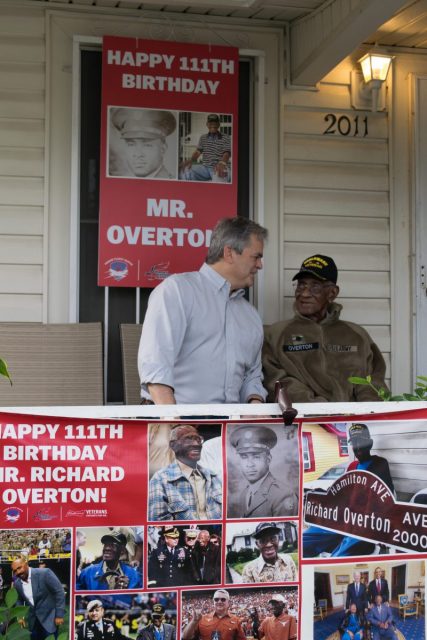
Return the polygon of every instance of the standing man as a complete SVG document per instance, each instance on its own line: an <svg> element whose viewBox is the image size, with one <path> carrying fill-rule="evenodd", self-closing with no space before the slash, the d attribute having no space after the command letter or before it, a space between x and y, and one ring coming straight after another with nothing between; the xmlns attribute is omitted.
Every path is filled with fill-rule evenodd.
<svg viewBox="0 0 427 640"><path fill-rule="evenodd" d="M154 604L152 610L152 623L141 629L138 633L136 640L176 640L176 631L175 626L164 622L164 616L165 610L162 604Z"/></svg>
<svg viewBox="0 0 427 640"><path fill-rule="evenodd" d="M251 220L239 217L221 219L213 231L206 262L199 271L169 276L151 294L143 326L138 357L138 363L143 399L159 404L231 403L264 402L266 393L262 385L261 352L263 337L262 322L256 310L245 298L245 288L253 286L256 274L262 267L263 247L268 231Z"/></svg>
<svg viewBox="0 0 427 640"><path fill-rule="evenodd" d="M361 573L358 571L353 571L353 583L350 583L347 588L346 603L346 609L349 610L351 604L355 604L358 613L367 612L368 608L368 596L366 587L361 581Z"/></svg>
<svg viewBox="0 0 427 640"><path fill-rule="evenodd" d="M200 435L196 427L191 425L181 425L174 428L171 433L169 445L175 455L175 461L165 468L156 472L149 482L149 521L174 520L214 520L222 517L222 480L216 473L198 464L200 459L204 440Z"/></svg>
<svg viewBox="0 0 427 640"><path fill-rule="evenodd" d="M196 149L189 160L184 163L181 179L188 180L222 182L230 182L231 178L229 162L231 155L231 139L229 135L220 132L220 117L216 114L208 114L206 125L209 133L201 135ZM196 162L201 155L202 157L202 163L196 163Z"/></svg>
<svg viewBox="0 0 427 640"><path fill-rule="evenodd" d="M268 640L295 640L297 636L297 628L296 619L286 613L286 599L280 594L273 594L269 602L273 615L265 618L261 624L259 631L259 637Z"/></svg>
<svg viewBox="0 0 427 640"><path fill-rule="evenodd" d="M91 600L87 605L87 619L79 624L76 631L76 640L122 640L123 636L115 626L113 621L104 617L105 611L102 602L99 600Z"/></svg>
<svg viewBox="0 0 427 640"><path fill-rule="evenodd" d="M200 530L192 555L193 569L196 579L196 584L216 584L221 582L221 547L211 542L210 538L210 534L208 530Z"/></svg>
<svg viewBox="0 0 427 640"><path fill-rule="evenodd" d="M19 603L29 606L28 621L28 627L31 634L31 640L43 640L52 633L57 639L58 629L64 622L65 610L65 595L64 590L57 576L48 568L42 569L30 568L25 557L13 561L11 566L13 577L15 578L14 585L18 593ZM18 621L22 628L26 626L26 621L22 617Z"/></svg>
<svg viewBox="0 0 427 640"><path fill-rule="evenodd" d="M293 319L271 325L266 329L263 353L263 363L266 385L270 398L274 402L274 387L277 380L284 382L291 402L329 402L372 401L379 400L376 392L369 386L354 385L348 381L349 376L371 377L374 384L385 388L385 363L379 349L365 329L354 323L340 320L342 305L333 302L340 292L337 283L338 272L333 258L318 254L304 260L299 271L293 278L295 285L295 314Z"/></svg>
<svg viewBox="0 0 427 640"><path fill-rule="evenodd" d="M382 570L380 566L375 569L375 578L369 583L368 590L369 603L374 604L377 595L381 595L384 603L389 601L389 589L387 580L384 578L382 578Z"/></svg>
<svg viewBox="0 0 427 640"><path fill-rule="evenodd" d="M142 575L137 569L120 560L120 558L125 549L127 540L125 535L121 533L112 533L102 536L101 541L103 545L102 558L101 562L89 565L82 570L76 580L76 589L81 590L96 590L133 589L142 587Z"/></svg>
<svg viewBox="0 0 427 640"><path fill-rule="evenodd" d="M293 582L297 580L297 571L294 561L290 555L279 553L279 534L281 530L275 523L269 522L263 522L258 524L252 536L256 541L256 545L260 553L258 558L246 564L243 570L242 577L242 583L286 582Z"/></svg>
<svg viewBox="0 0 427 640"><path fill-rule="evenodd" d="M383 603L381 594L375 597L375 605L370 610L367 617L369 622L370 622L373 630L373 640L378 640L382 639L391 640L397 640L397 635L393 627L393 617L391 609L388 603Z"/></svg>
<svg viewBox="0 0 427 640"><path fill-rule="evenodd" d="M230 599L229 593L224 589L217 589L213 596L213 612L203 615L201 609L194 609L192 613L192 617L190 621L184 629L182 635L182 640L246 640L245 635L242 628L240 619L236 616L229 613Z"/></svg>
<svg viewBox="0 0 427 640"><path fill-rule="evenodd" d="M165 526L163 532L163 539L160 539L157 547L151 551L148 564L148 587L159 587L182 586L189 583L189 572L191 575L191 567L184 548L179 545L179 532L177 528L172 526Z"/></svg>
<svg viewBox="0 0 427 640"><path fill-rule="evenodd" d="M269 427L262 425L250 425L246 424L232 430L230 438L230 443L235 449L239 459L241 472L248 483L239 492L239 496L233 495L228 506L228 517L252 518L259 517L276 517L298 515L298 498L280 481L270 473L271 449L277 445L277 434Z"/></svg>

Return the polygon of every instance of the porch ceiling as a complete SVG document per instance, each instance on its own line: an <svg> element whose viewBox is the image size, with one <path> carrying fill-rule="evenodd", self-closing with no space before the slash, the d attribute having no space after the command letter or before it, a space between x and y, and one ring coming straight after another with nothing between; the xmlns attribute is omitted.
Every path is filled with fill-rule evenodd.
<svg viewBox="0 0 427 640"><path fill-rule="evenodd" d="M28 0L41 5L74 9L99 10L104 8L122 15L138 12L173 14L177 17L194 16L203 16L209 19L220 17L260 23L271 26L282 26L289 29L289 58L290 80L295 85L313 86L345 57L363 44L376 44L394 48L397 52L401 48L427 49L427 0L168 0L152 0L145 2L138 0Z"/></svg>

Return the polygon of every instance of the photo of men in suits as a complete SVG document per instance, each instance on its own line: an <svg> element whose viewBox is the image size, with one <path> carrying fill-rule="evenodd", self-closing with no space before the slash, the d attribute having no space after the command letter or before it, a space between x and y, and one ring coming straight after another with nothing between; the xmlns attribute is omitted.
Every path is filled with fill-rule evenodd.
<svg viewBox="0 0 427 640"><path fill-rule="evenodd" d="M22 628L28 625L32 640L43 640L48 636L52 634L57 638L59 627L64 623L65 609L65 595L63 586L55 574L48 567L43 569L30 567L25 555L13 561L11 566L13 577L15 578L14 585L18 593L19 603L30 607L27 620L21 617L18 621Z"/></svg>
<svg viewBox="0 0 427 640"><path fill-rule="evenodd" d="M389 590L388 583L386 579L382 577L382 570L380 566L375 569L375 578L369 582L368 589L368 597L369 603L373 604L377 595L381 595L383 602L389 602Z"/></svg>
<svg viewBox="0 0 427 640"><path fill-rule="evenodd" d="M364 612L368 611L368 595L366 587L361 581L361 573L358 571L353 571L353 582L349 584L347 588L346 603L346 609L348 610L351 604L355 604L357 609L357 613Z"/></svg>

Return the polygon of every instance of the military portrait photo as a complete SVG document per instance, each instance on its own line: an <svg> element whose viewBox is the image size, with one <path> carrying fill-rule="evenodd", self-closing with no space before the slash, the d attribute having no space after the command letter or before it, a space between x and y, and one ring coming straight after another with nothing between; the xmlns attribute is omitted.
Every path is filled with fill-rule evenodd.
<svg viewBox="0 0 427 640"><path fill-rule="evenodd" d="M112 594L98 593L90 595L77 596L75 608L75 640L123 640L127 638L131 640L176 640L177 608L177 592L165 592L139 593L132 594L130 602L124 602L122 594Z"/></svg>
<svg viewBox="0 0 427 640"><path fill-rule="evenodd" d="M162 527L156 526L148 526L147 536L148 540L148 587L173 587L177 586L219 584L221 580L222 533L222 525L201 524L189 527L166 525Z"/></svg>
<svg viewBox="0 0 427 640"><path fill-rule="evenodd" d="M107 176L112 177L125 177L145 179L156 179L170 180L177 179L177 112L153 109L122 107L109 107L108 164Z"/></svg>
<svg viewBox="0 0 427 640"><path fill-rule="evenodd" d="M143 567L143 526L134 526L130 527L105 527L79 528L78 539L85 538L84 546L79 547L80 558L76 571L76 589L80 591L118 590L137 589L143 587L143 579L142 575Z"/></svg>
<svg viewBox="0 0 427 640"><path fill-rule="evenodd" d="M236 584L297 582L298 578L298 525L296 521L276 521L272 522L262 521L254 522L228 523L226 529L226 582Z"/></svg>
<svg viewBox="0 0 427 640"><path fill-rule="evenodd" d="M0 626L1 634L10 638L14 634L24 640L43 640L52 635L56 638L60 634L67 638L68 634L70 599L70 573L71 555L64 543L70 531L69 529L45 529L0 530L0 553L1 559L0 568L2 604L7 617L2 617ZM13 621L8 628L8 619Z"/></svg>
<svg viewBox="0 0 427 640"><path fill-rule="evenodd" d="M222 518L223 493L222 474L222 445L220 424L195 425L189 424L149 424L149 462L148 521L193 520L217 520Z"/></svg>
<svg viewBox="0 0 427 640"><path fill-rule="evenodd" d="M227 518L244 518L298 516L299 476L299 468L297 426L270 423L272 424L228 424L226 449L227 459Z"/></svg>

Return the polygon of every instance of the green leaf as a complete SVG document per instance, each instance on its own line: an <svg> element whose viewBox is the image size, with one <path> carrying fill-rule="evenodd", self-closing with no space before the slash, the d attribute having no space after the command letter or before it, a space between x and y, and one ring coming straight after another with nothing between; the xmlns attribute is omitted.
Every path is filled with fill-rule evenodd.
<svg viewBox="0 0 427 640"><path fill-rule="evenodd" d="M403 401L404 399L403 395L395 395L390 397L390 401Z"/></svg>
<svg viewBox="0 0 427 640"><path fill-rule="evenodd" d="M377 391L379 397L384 401L389 401L391 395L389 391L383 388L379 388Z"/></svg>
<svg viewBox="0 0 427 640"><path fill-rule="evenodd" d="M12 384L12 382L9 371L8 370L8 366L5 360L1 358L0 359L0 375L1 375L9 379L11 386Z"/></svg>
<svg viewBox="0 0 427 640"><path fill-rule="evenodd" d="M357 376L352 376L347 379L350 383L354 384L365 385L370 385L370 380L367 379L369 378L355 377Z"/></svg>
<svg viewBox="0 0 427 640"><path fill-rule="evenodd" d="M410 401L418 401L419 399L419 397L415 395L408 393L404 393L403 396L405 400Z"/></svg>
<svg viewBox="0 0 427 640"><path fill-rule="evenodd" d="M417 378L417 380L421 380L427 383L427 376L418 375Z"/></svg>
<svg viewBox="0 0 427 640"><path fill-rule="evenodd" d="M7 591L5 598L5 602L8 608L13 607L17 601L18 599L18 593L16 589L12 587L12 588Z"/></svg>
<svg viewBox="0 0 427 640"><path fill-rule="evenodd" d="M30 640L30 633L28 627L22 628L17 622L9 626L6 635L6 640Z"/></svg>

